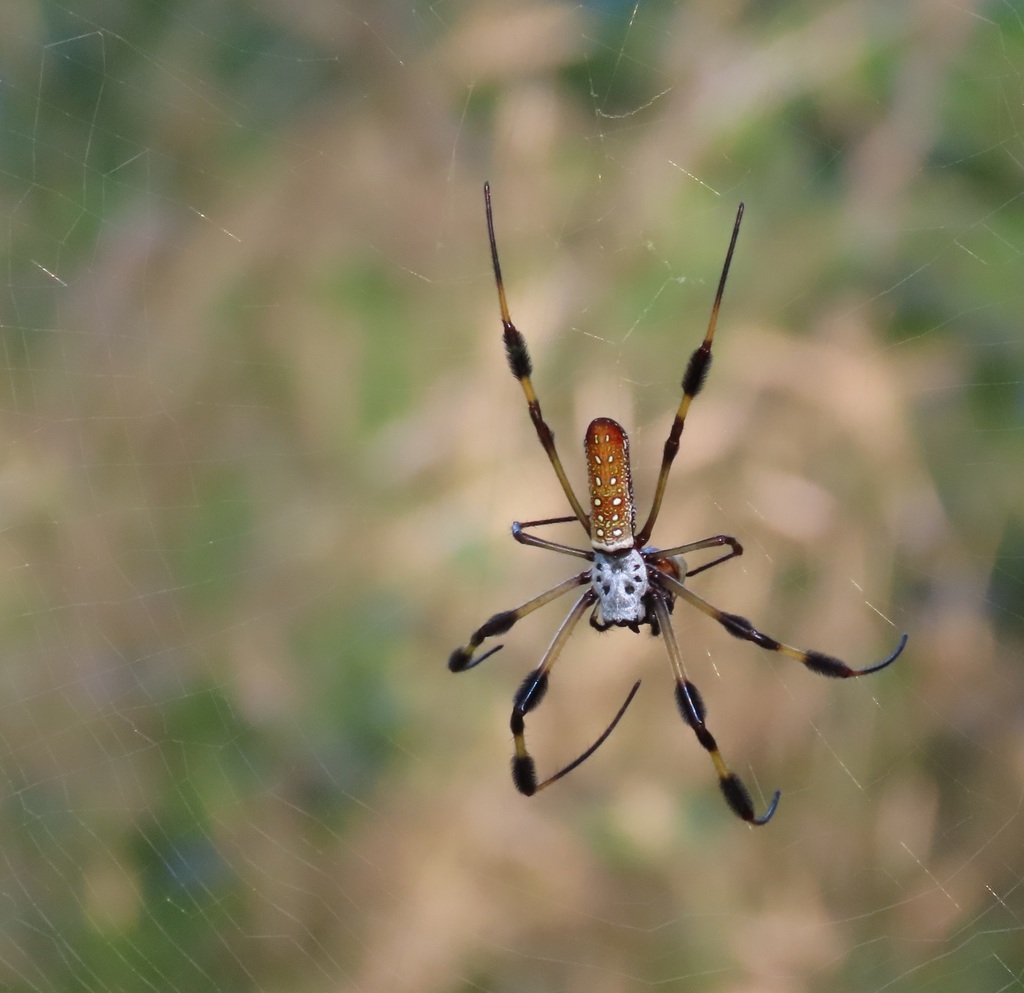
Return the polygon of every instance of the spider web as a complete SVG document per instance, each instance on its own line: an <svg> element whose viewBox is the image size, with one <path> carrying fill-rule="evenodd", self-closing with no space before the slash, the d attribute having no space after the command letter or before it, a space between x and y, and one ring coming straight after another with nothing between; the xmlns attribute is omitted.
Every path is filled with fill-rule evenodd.
<svg viewBox="0 0 1024 993"><path fill-rule="evenodd" d="M0 44L4 228L0 607L3 626L0 988L12 990L700 990L1000 991L1024 988L1024 749L1021 744L1024 557L1024 335L1024 21L1014 3L451 3L149 3L7 4ZM536 386L576 486L583 426L597 414L618 418L630 432L641 518L647 507L686 359L702 333L738 201L748 205L706 389L693 405L654 540L663 547L723 532L740 538L744 556L692 580L697 592L781 639L867 665L910 632L908 650L885 674L837 684L733 638L680 603L673 620L722 750L762 808L776 787L783 797L772 824L749 831L722 804L709 762L675 712L663 646L645 634L577 632L526 730L542 776L575 757L599 732L638 676L644 687L612 738L570 778L528 802L508 782L510 695L548 643L563 608L548 606L505 636L506 649L470 675L451 677L443 661L479 622L570 575L577 563L509 542L507 523L567 512L502 355L479 189L489 177L510 307L533 352Z"/></svg>

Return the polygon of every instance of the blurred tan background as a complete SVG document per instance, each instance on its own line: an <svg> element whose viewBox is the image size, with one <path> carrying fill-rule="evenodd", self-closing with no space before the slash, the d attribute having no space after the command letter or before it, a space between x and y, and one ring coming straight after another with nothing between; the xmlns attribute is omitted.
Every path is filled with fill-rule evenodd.
<svg viewBox="0 0 1024 993"><path fill-rule="evenodd" d="M1024 696L1022 690L1024 335L1024 20L1010 3L382 3L377 0L32 4L6 5L1 47L0 513L2 819L0 984L5 990L572 991L1003 991L1024 986ZM614 736L574 775L531 801L516 794L508 776L510 699L570 604L539 611L504 638L505 650L471 674L449 675L445 659L482 620L575 572L574 561L513 543L509 523L567 512L504 358L483 217L482 181L489 178L510 306L533 351L536 386L573 482L583 484L579 441L592 416L615 416L630 430L640 513L646 510L687 357L703 333L738 201L748 205L705 391L694 404L655 539L663 547L726 531L744 542L745 556L693 580L695 590L781 639L867 665L910 632L908 650L885 674L838 684L737 640L680 603L675 614L681 645L723 751L762 807L777 787L784 794L772 824L752 831L724 807L709 762L677 715L663 646L647 634L577 632L528 731L542 776L568 761L598 734L636 677L645 684Z"/></svg>

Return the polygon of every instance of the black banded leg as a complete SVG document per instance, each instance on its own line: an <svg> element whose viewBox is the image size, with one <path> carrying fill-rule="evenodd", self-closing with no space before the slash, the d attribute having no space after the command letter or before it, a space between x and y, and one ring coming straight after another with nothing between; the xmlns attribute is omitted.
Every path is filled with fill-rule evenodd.
<svg viewBox="0 0 1024 993"><path fill-rule="evenodd" d="M579 598L560 626L536 669L527 675L514 697L510 725L515 743L515 755L512 760L512 775L516 788L527 796L533 795L538 789L534 760L527 751L525 740L525 716L539 705L547 691L549 673L579 620L595 600L595 594L589 588Z"/></svg>
<svg viewBox="0 0 1024 993"><path fill-rule="evenodd" d="M515 754L512 760L512 776L516 788L526 796L531 796L567 775L593 754L614 730L638 690L640 683L636 682L611 722L597 740L585 751L570 763L538 784L534 760L527 750L525 739L525 716L538 706L546 693L549 673L576 625L587 610L591 608L597 597L588 589L578 600L559 628L538 667L526 677L515 696L510 722L515 744Z"/></svg>
<svg viewBox="0 0 1024 993"><path fill-rule="evenodd" d="M760 816L756 816L750 793L738 776L730 770L720 752L715 739L705 724L706 710L701 696L695 685L687 678L664 595L655 594L653 598L654 607L676 681L676 700L681 716L695 734L699 743L710 755L719 780L721 790L730 808L738 817L754 825L764 825L773 816L781 794L776 790L765 813Z"/></svg>
<svg viewBox="0 0 1024 993"><path fill-rule="evenodd" d="M556 450L553 433L542 416L540 405L531 381L532 363L524 336L512 323L506 299L496 244L493 221L489 183L484 183L484 192L486 215L494 275L498 293L506 354L510 369L520 384L528 404L529 412L537 434L576 517L589 535L590 525L589 516L583 508L573 490Z"/></svg>
<svg viewBox="0 0 1024 993"><path fill-rule="evenodd" d="M718 622L732 635L743 640L751 641L763 648L783 654L800 662L812 671L833 678L851 678L875 673L891 664L902 653L909 636L904 632L894 652L875 664L859 669L853 668L838 658L813 650L803 650L780 642L756 629L749 620L739 615L728 613L712 605L669 576L659 575L659 579L670 592L679 596Z"/></svg>
<svg viewBox="0 0 1024 993"><path fill-rule="evenodd" d="M705 336L701 344L691 355L681 383L683 395L664 446L663 457L651 510L646 522L636 537L640 545L646 544L650 537L659 514L672 464L678 452L680 439L691 402L703 387L712 360L712 344L725 285L733 257L745 206L741 203L738 208L733 230L722 271Z"/></svg>
<svg viewBox="0 0 1024 993"><path fill-rule="evenodd" d="M657 553L658 557L673 556L685 556L688 552L726 545L730 546L730 551L711 561L686 572L686 577L689 578L714 567L732 558L743 554L743 548L737 539L728 535L717 535L697 541L666 549L658 549Z"/></svg>
<svg viewBox="0 0 1024 993"><path fill-rule="evenodd" d="M565 581L513 609L499 612L492 616L474 632L466 645L453 651L449 657L448 666L452 672L461 672L473 668L500 650L504 645L497 645L474 659L473 654L486 638L506 633L514 624L535 610L558 598L565 593L590 581L590 571L588 570Z"/></svg>

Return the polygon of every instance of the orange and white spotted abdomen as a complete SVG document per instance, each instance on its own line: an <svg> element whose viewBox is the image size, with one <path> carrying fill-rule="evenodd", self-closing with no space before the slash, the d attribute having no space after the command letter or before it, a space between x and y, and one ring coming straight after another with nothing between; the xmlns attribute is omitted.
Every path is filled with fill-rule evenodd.
<svg viewBox="0 0 1024 993"><path fill-rule="evenodd" d="M630 468L628 436L617 422L608 418L599 418L592 421L587 430L584 443L588 475L590 501L591 541L593 548L600 551L622 551L634 548L635 513Z"/></svg>

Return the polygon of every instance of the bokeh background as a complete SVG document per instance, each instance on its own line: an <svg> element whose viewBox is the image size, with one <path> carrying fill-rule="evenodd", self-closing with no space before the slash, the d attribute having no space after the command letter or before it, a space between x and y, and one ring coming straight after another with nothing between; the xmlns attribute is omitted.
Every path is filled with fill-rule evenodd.
<svg viewBox="0 0 1024 993"><path fill-rule="evenodd" d="M7 0L0 15L0 626L0 988L13 991L730 991L1004 991L1024 988L1024 331L1024 18L1014 2L517 2ZM579 440L593 415L617 416L631 433L639 504L648 501L686 358L703 332L738 201L748 204L706 391L693 406L656 539L663 546L728 531L747 554L692 581L698 592L779 638L868 664L910 632L906 654L883 675L837 684L731 637L703 616L677 606L679 640L723 751L762 805L776 787L784 793L773 823L753 831L725 809L707 758L676 714L663 646L645 633L578 631L528 732L542 775L574 757L603 727L636 677L645 684L613 738L570 778L530 801L508 779L510 696L543 651L568 602L530 616L488 664L456 678L444 661L479 622L575 571L574 561L514 544L508 523L565 512L502 352L480 189L490 179L510 305L536 360L535 382L573 481L582 483Z"/></svg>

